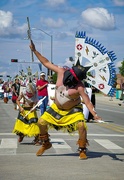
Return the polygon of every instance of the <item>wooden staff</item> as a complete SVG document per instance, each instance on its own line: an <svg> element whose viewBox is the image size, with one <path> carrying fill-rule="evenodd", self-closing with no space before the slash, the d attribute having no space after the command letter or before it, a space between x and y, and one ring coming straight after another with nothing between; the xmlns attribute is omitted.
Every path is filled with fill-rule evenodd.
<svg viewBox="0 0 124 180"><path fill-rule="evenodd" d="M23 119L29 115L35 108L40 106L45 98L47 97L45 96L44 98L40 99L36 105L23 117Z"/></svg>
<svg viewBox="0 0 124 180"><path fill-rule="evenodd" d="M31 31L30 26L29 17L27 17L28 29L27 31L28 37L30 41L31 44L31 39L32 41L31 36ZM31 50L32 63L33 61L34 63L34 60L33 51Z"/></svg>

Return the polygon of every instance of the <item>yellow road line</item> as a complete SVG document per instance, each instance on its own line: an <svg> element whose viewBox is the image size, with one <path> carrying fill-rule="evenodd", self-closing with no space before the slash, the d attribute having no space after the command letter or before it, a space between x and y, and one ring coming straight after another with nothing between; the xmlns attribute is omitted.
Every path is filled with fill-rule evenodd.
<svg viewBox="0 0 124 180"><path fill-rule="evenodd" d="M106 123L98 123L96 124L102 127L106 127L104 128L110 129L114 131L124 133L124 127L119 126L115 124L109 124L111 123L104 124Z"/></svg>

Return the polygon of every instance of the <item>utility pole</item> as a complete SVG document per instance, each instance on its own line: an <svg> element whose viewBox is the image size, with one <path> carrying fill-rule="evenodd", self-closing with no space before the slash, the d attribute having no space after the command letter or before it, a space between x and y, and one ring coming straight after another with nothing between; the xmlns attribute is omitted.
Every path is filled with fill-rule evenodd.
<svg viewBox="0 0 124 180"><path fill-rule="evenodd" d="M37 28L33 27L35 28L32 28L32 29L41 31L42 32L48 36L50 37L51 41L51 63L53 63L53 36L45 31L41 29ZM52 70L49 70L48 68L47 76L52 76Z"/></svg>

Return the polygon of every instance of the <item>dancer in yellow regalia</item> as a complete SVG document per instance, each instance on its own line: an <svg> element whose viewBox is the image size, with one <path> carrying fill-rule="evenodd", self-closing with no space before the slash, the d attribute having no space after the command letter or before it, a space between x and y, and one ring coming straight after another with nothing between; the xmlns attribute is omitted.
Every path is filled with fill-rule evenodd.
<svg viewBox="0 0 124 180"><path fill-rule="evenodd" d="M79 138L77 142L79 146L78 150L79 152L79 159L87 159L86 151L87 141L87 129L83 113L83 111L81 103L81 96L84 101L87 107L94 117L95 121L96 120L102 119L97 114L92 103L91 102L87 94L86 93L84 85L81 81L86 78L86 69L83 67L79 66L75 66L70 69L61 68L56 65L55 65L50 62L44 57L35 49L35 44L34 46L33 41L30 46L31 49L42 64L49 69L57 73L57 78L54 102L39 119L38 122L40 130L40 138L42 142L42 145L35 155L40 156L44 153L45 150L49 149L52 145L49 140L48 127L51 126L58 130L61 129L66 129L70 133L76 130L78 130L79 134Z"/></svg>
<svg viewBox="0 0 124 180"><path fill-rule="evenodd" d="M31 110L36 104L38 100L37 95L36 86L32 83L28 83L25 89L21 93L16 101L16 102L19 107L19 113L14 126L13 133L16 133L19 137L18 142L21 142L23 140L24 136L26 136L30 137L34 136L35 138L33 142L34 144L38 142L38 136L40 133L39 127L37 123L38 119L37 113L35 108L32 112ZM22 99L22 105L20 102ZM28 112L31 111L30 113Z"/></svg>

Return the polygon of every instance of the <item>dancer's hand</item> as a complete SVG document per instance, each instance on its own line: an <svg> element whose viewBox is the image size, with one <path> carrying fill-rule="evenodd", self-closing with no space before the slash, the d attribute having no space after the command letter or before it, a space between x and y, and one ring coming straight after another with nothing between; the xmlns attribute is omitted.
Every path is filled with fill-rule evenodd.
<svg viewBox="0 0 124 180"><path fill-rule="evenodd" d="M54 101L55 99L55 97L51 96L50 95L50 99Z"/></svg>
<svg viewBox="0 0 124 180"><path fill-rule="evenodd" d="M20 112L23 114L24 110L22 107L19 107Z"/></svg>
<svg viewBox="0 0 124 180"><path fill-rule="evenodd" d="M34 44L32 40L31 39L31 43L29 47L30 47L30 48L33 52L36 51L35 45Z"/></svg>
<svg viewBox="0 0 124 180"><path fill-rule="evenodd" d="M102 120L102 118L96 114L94 117L94 120L98 121L96 120Z"/></svg>

